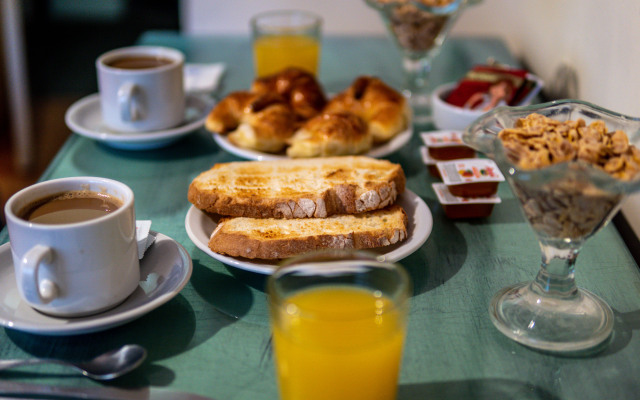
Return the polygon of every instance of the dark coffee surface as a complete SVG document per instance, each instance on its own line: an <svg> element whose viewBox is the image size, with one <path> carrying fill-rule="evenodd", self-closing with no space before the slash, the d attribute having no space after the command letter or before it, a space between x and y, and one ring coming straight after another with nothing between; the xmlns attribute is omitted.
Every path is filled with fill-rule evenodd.
<svg viewBox="0 0 640 400"><path fill-rule="evenodd" d="M70 191L45 198L37 201L26 207L20 214L21 218L33 222L45 224L62 224L80 222L89 220L103 216L116 210L122 205L121 201L109 195L101 193L89 191Z"/></svg>
<svg viewBox="0 0 640 400"><path fill-rule="evenodd" d="M171 64L172 60L168 58L148 56L137 56L134 55L130 56L124 56L111 61L105 64L113 68L128 69L145 69L156 68L165 65Z"/></svg>

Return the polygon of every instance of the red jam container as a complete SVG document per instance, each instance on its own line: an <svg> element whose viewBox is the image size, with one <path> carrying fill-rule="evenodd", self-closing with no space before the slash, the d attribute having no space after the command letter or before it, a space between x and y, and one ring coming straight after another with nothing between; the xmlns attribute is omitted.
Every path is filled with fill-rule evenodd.
<svg viewBox="0 0 640 400"><path fill-rule="evenodd" d="M436 164L436 160L432 159L426 146L421 146L420 151L423 163L425 164L429 173L433 176L439 179L441 179L440 174L437 168Z"/></svg>
<svg viewBox="0 0 640 400"><path fill-rule="evenodd" d="M438 131L422 132L421 137L423 141L428 148L428 152L432 159L440 161L457 159L474 158L476 154L474 149L465 145L462 139L462 133L458 131L453 131L448 130L444 131Z"/></svg>
<svg viewBox="0 0 640 400"><path fill-rule="evenodd" d="M489 159L476 158L464 159L440 162L435 163L443 181L447 186L452 195L462 197L485 197L493 195L497 192L498 184L506 179L501 172L494 161Z"/></svg>
<svg viewBox="0 0 640 400"><path fill-rule="evenodd" d="M501 203L500 197L496 194L485 197L461 197L452 195L447 186L442 183L433 183L432 186L447 217L453 219L478 218L488 217L491 214L495 204Z"/></svg>

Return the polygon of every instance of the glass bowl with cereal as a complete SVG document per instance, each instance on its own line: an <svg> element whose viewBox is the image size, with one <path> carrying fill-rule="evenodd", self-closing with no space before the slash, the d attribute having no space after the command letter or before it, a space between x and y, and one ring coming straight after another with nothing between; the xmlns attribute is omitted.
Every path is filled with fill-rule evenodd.
<svg viewBox="0 0 640 400"><path fill-rule="evenodd" d="M366 4L378 12L395 44L402 54L402 62L405 78L405 85L403 93L409 100L413 111L414 120L419 123L431 121L431 108L429 78L432 62L437 55L449 32L458 17L466 6L478 2L478 0L365 0Z"/></svg>
<svg viewBox="0 0 640 400"><path fill-rule="evenodd" d="M462 135L465 143L495 160L505 176L539 242L542 258L540 269L534 281L515 284L501 290L492 299L489 312L493 323L503 334L524 345L548 352L580 353L600 349L611 335L614 319L611 308L597 295L576 286L575 277L577 257L585 242L609 222L618 210L627 195L640 189L640 131L640 119L619 114L586 102L574 100L562 100L525 107L499 107L477 119Z"/></svg>

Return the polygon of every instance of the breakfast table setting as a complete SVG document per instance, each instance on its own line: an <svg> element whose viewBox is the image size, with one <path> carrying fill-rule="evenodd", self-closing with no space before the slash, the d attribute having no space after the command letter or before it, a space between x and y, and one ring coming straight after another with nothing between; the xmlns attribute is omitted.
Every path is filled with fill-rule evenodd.
<svg viewBox="0 0 640 400"><path fill-rule="evenodd" d="M161 47L183 63L184 105L174 117L168 111L178 107L172 100L160 117L183 121L171 128L144 127L152 133L122 133L103 122L138 113L135 88L131 88L126 108L100 109L103 94L116 76L101 77L101 92L79 99L64 116L72 133L38 181L43 185L55 181L58 189L72 182L95 185L95 191L132 189L117 212L119 229L106 223L67 237L62 228L54 233L56 242L82 243L89 233L94 238L84 249L88 257L118 260L118 264L135 265L135 278L129 268L117 269L116 278L134 285L114 305L84 313L89 301L54 307L56 288L42 272L34 301L16 279L14 250L6 226L0 236L0 398L182 399L251 400L280 398L270 310L280 260L259 260L216 253L206 243L217 224L193 204L189 186L200 174L218 164L249 161L264 162L289 158L237 146L204 126L211 110L232 92L247 90L255 78L251 37L240 35L188 35L177 31L146 31L132 46L145 49ZM374 146L366 155L401 167L407 183L397 200L408 216L406 240L372 252L378 259L401 266L409 278L405 335L397 377L397 399L568 399L637 398L640 391L640 337L640 269L615 226L607 223L572 250L581 256L569 267L578 287L605 301L607 331L589 345L569 346L579 339L565 338L567 345L546 345L500 327L496 294L508 285L540 279L541 250L551 268L559 268L522 211L521 201L509 182L500 178L494 195L498 197L485 216L453 217L435 189L441 180L425 162L423 151L428 133L456 129L467 141L478 140L479 160L495 156L477 132L490 130L497 122L487 118L463 124L470 129L443 127L412 104L414 111L405 130L389 142ZM406 55L389 36L324 36L316 76L327 96L342 92L361 76L375 76L399 91L407 85L402 60ZM522 67L501 38L451 36L429 59L429 91L461 81L477 65ZM118 364L132 364L120 377L91 378L72 368L52 363L2 369L4 359L52 359L82 362L126 345L135 347L130 355L114 357ZM105 277L77 278L78 291L103 292ZM135 249L109 243L124 230L130 231ZM97 61L99 73L109 74L111 52ZM30 243L35 236L12 230L11 236ZM308 376L323 376L319 366L309 362ZM159 79L154 86L170 87ZM577 329L566 333L580 337ZM355 343L367 340L366 332ZM509 116L491 115L501 121ZM122 107L122 99L110 102ZM132 250L138 259L128 260Z"/></svg>

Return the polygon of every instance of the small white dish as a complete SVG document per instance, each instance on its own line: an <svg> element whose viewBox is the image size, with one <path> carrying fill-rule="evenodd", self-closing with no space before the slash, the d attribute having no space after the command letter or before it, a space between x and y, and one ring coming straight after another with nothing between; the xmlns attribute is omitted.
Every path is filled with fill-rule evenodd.
<svg viewBox="0 0 640 400"><path fill-rule="evenodd" d="M367 250L385 257L385 261L396 262L411 254L424 244L432 231L433 223L432 215L426 203L412 191L405 189L404 193L398 198L397 204L403 207L408 217L408 238L403 242L386 247ZM196 246L210 256L227 265L249 271L270 275L281 261L275 260L256 260L237 257L232 257L213 252L208 246L209 237L217 225L216 221L207 214L191 205L185 219L185 226L188 236Z"/></svg>
<svg viewBox="0 0 640 400"><path fill-rule="evenodd" d="M16 285L14 269L9 242L0 246L0 325L10 329L44 335L73 335L101 331L124 324L138 318L165 303L177 295L190 279L192 272L192 260L184 248L174 240L163 234L151 231L150 234L156 236L155 242L147 251L140 261L141 281L136 289L123 303L105 312L85 317L71 318L64 318L49 316L33 309L21 298Z"/></svg>
<svg viewBox="0 0 640 400"><path fill-rule="evenodd" d="M487 111L467 109L449 104L444 100L457 85L457 81L440 85L432 92L431 99L433 119L434 123L438 129L447 130L464 130L478 118ZM543 83L541 79L532 74L528 74L527 78L536 82L537 84L517 106L529 105L542 89Z"/></svg>
<svg viewBox="0 0 640 400"><path fill-rule="evenodd" d="M226 136L216 133L212 133L214 141L222 148L226 151L237 156L245 159L261 161L266 160L277 160L290 158L284 152L280 154L272 154L249 149L241 148L230 142ZM389 141L385 143L375 146L368 152L363 155L379 158L389 155L403 147L411 138L413 132L412 121L408 121L408 128L398 134Z"/></svg>
<svg viewBox="0 0 640 400"><path fill-rule="evenodd" d="M72 131L81 135L98 141L115 148L129 150L145 150L163 147L202 127L208 114L214 106L213 100L203 96L191 94L186 94L185 121L179 126L170 129L150 132L121 132L111 129L104 124L100 104L100 95L96 93L80 99L69 108L65 115L65 123Z"/></svg>
<svg viewBox="0 0 640 400"><path fill-rule="evenodd" d="M471 110L449 104L444 99L458 84L454 82L440 86L433 91L431 100L433 117L434 123L438 129L447 130L463 130L484 113L486 111L478 110Z"/></svg>

